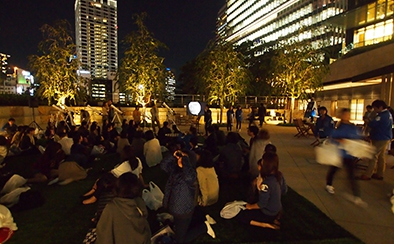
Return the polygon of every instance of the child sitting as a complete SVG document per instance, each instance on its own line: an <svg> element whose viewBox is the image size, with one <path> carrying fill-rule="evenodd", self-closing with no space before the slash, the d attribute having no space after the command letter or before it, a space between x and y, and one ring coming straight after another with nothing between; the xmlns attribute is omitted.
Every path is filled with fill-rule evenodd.
<svg viewBox="0 0 394 244"><path fill-rule="evenodd" d="M237 219L242 223L265 228L280 229L279 223L277 218L282 208L281 200L281 196L287 192L287 186L284 178L282 174L278 169L279 161L277 154L273 152L266 152L263 156L260 166L261 183L256 179L256 186L258 190L258 203L250 203L246 204L246 210L242 211L237 215Z"/></svg>

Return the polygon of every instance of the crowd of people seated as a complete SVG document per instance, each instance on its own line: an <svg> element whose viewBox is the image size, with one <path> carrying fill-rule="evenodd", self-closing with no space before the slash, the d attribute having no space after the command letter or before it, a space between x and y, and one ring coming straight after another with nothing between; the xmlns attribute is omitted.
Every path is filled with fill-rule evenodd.
<svg viewBox="0 0 394 244"><path fill-rule="evenodd" d="M44 134L37 137L36 129L21 125L8 137L0 137L0 154L4 146L6 152L16 155L42 154L34 165L34 172L28 182L46 182L50 184L66 181L59 178L61 165L71 161L86 172L92 166L97 155L107 153L118 153L122 161L108 172L102 174L93 186L83 197L83 204L98 204L97 212L92 220L96 225L97 243L138 243L149 243L152 234L147 219L148 211L141 197L142 189L147 188L141 172L157 165L169 175L164 192L163 208L174 217L172 226L177 243L189 242L205 232L215 239L215 234L211 225L216 223L203 209L218 202L220 189L233 183L238 184L240 179L248 182L245 192L251 192L246 209L237 219L242 223L273 229L280 229L279 219L282 208L281 197L286 191L287 187L283 176L278 169L279 160L275 148L269 141L270 135L266 129L259 130L256 126L250 126L247 133L251 136L249 144L238 133L230 132L226 135L217 125L208 125L206 137L197 135L197 129L192 126L185 134L175 125L171 129L168 122L164 122L157 135L151 130L144 131L139 123L123 121L119 132L115 125L107 122L101 129L97 121L89 124L84 120L78 128L61 121L56 127L49 122ZM197 214L202 216L200 224L192 223ZM241 199L227 199L232 201Z"/></svg>

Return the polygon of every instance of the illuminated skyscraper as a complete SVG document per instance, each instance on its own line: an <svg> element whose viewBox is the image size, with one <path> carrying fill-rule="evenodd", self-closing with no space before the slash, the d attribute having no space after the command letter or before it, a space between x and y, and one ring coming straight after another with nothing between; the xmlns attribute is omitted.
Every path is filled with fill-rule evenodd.
<svg viewBox="0 0 394 244"><path fill-rule="evenodd" d="M92 78L108 79L111 74L116 72L118 65L118 54L117 7L117 0L75 0L75 17L76 33L77 55L82 64L82 69L85 70L90 71Z"/></svg>
<svg viewBox="0 0 394 244"><path fill-rule="evenodd" d="M240 44L246 41L252 41L254 45L255 55L259 55L268 47L272 47L278 40L290 38L297 36L299 40L310 39L315 47L326 46L335 47L338 52L344 40L345 29L338 27L334 28L326 22L329 18L333 17L347 10L347 0L264 0L258 1L236 0L227 0L227 36L226 40L231 43Z"/></svg>

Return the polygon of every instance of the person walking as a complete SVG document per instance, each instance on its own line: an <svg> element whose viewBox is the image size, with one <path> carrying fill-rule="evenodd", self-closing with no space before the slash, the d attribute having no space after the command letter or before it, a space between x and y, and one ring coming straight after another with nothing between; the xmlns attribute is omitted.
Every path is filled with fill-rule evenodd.
<svg viewBox="0 0 394 244"><path fill-rule="evenodd" d="M266 110L266 109L263 103L261 103L259 108L258 111L259 122L260 128L262 127L264 122L265 122Z"/></svg>
<svg viewBox="0 0 394 244"><path fill-rule="evenodd" d="M368 126L370 129L370 137L372 145L376 148L376 153L373 159L369 161L368 167L364 174L359 177L360 180L370 180L371 178L379 180L383 180L383 174L385 170L386 164L385 151L392 138L392 131L393 119L391 114L388 110L385 102L381 100L375 100L372 104L373 110L377 113L374 119L368 122ZM373 174L373 172L377 165L377 172Z"/></svg>
<svg viewBox="0 0 394 244"><path fill-rule="evenodd" d="M208 130L207 130L212 124L212 114L211 110L210 110L208 105L206 105L204 111L204 115L205 131L205 135L208 135Z"/></svg>
<svg viewBox="0 0 394 244"><path fill-rule="evenodd" d="M231 107L227 110L227 131L230 132L232 131L233 122L234 118L234 115L233 106L229 106Z"/></svg>
<svg viewBox="0 0 394 244"><path fill-rule="evenodd" d="M339 144L343 143L343 139L361 139L362 137L361 133L355 125L350 122L350 110L346 108L341 110L340 118L341 119L337 128L331 132L331 137L334 143ZM359 187L356 181L354 173L355 163L356 158L348 154L347 154L345 150L340 150L342 158L342 162L347 171L348 177L351 187L353 194L353 196L347 194L345 195L347 199L362 207L366 207L367 205L360 197L360 192ZM334 176L339 168L335 166L330 166L326 178L326 191L331 194L335 194L335 190L332 185Z"/></svg>
<svg viewBox="0 0 394 244"><path fill-rule="evenodd" d="M237 132L240 132L241 130L242 119L243 113L241 105L240 107L239 105L235 113L236 123L236 128Z"/></svg>

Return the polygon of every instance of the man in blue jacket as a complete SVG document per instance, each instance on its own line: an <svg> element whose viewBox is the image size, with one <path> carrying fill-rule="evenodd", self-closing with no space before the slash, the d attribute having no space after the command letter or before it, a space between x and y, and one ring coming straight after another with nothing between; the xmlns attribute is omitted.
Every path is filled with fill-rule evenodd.
<svg viewBox="0 0 394 244"><path fill-rule="evenodd" d="M385 169L386 161L385 155L385 151L392 138L392 131L393 119L391 113L387 110L387 106L385 102L381 100L375 100L372 104L373 109L377 113L376 117L372 120L368 122L368 127L370 127L370 137L372 144L376 149L376 153L374 159L371 160L366 171L360 178L362 180L370 180L371 178L379 180L383 180L383 174ZM377 170L376 174L373 174L376 165L377 163Z"/></svg>
<svg viewBox="0 0 394 244"><path fill-rule="evenodd" d="M335 126L334 121L332 118L332 117L327 114L327 108L323 106L318 109L319 113L319 117L316 122L314 133L315 137L318 138L325 138L329 137L334 129Z"/></svg>

